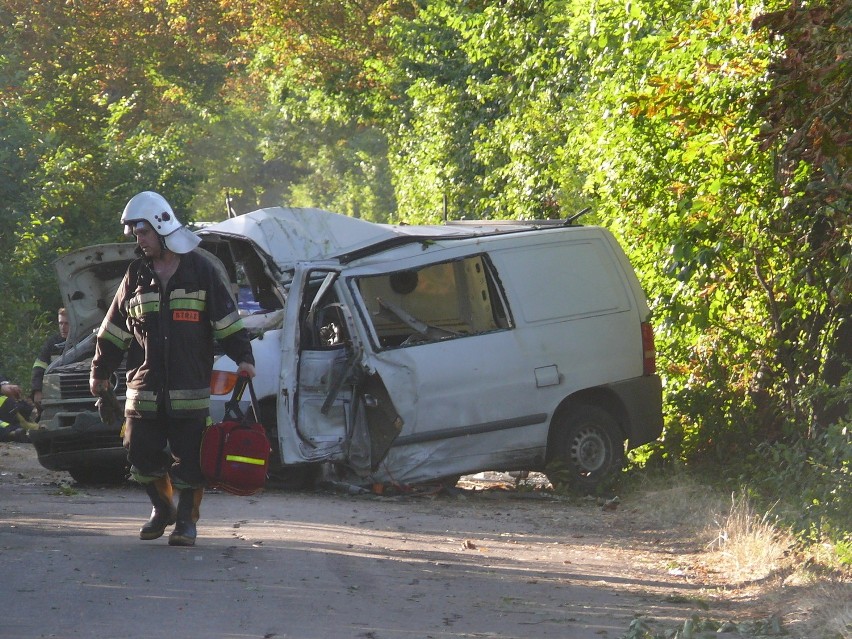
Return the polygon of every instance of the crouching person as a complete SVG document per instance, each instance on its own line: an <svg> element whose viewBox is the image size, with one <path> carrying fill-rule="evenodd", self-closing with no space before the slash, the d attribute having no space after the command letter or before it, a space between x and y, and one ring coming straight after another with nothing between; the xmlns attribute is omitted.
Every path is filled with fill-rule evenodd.
<svg viewBox="0 0 852 639"><path fill-rule="evenodd" d="M0 442L30 442L28 432L38 428L38 424L31 421L34 411L33 406L22 399L22 392L20 386L8 381L0 381ZM0 379L5 380L4 376L0 373Z"/></svg>
<svg viewBox="0 0 852 639"><path fill-rule="evenodd" d="M168 544L178 546L194 546L204 483L199 456L203 431L209 420L209 402L214 340L218 341L223 349L250 378L255 375L251 344L229 289L211 262L196 249L200 238L181 225L167 201L157 193L145 191L134 196L125 207L121 220L127 236L135 236L139 258L130 264L97 335L97 344L90 375L90 391L97 397L109 391L109 378L127 355L127 387L125 413L128 454L132 476L144 486L153 506L152 515L139 532L142 540L158 539L174 523ZM176 507L173 500L173 492L179 493Z"/></svg>

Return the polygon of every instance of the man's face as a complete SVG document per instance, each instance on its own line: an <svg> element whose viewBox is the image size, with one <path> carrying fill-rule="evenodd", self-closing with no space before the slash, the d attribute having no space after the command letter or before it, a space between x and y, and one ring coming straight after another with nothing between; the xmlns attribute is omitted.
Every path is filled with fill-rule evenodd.
<svg viewBox="0 0 852 639"><path fill-rule="evenodd" d="M58 317L58 323L60 336L66 340L70 331L70 323L67 316L61 313Z"/></svg>
<svg viewBox="0 0 852 639"><path fill-rule="evenodd" d="M160 256L162 249L159 236L147 222L142 222L135 226L133 232L136 237L138 246L146 257L154 259Z"/></svg>

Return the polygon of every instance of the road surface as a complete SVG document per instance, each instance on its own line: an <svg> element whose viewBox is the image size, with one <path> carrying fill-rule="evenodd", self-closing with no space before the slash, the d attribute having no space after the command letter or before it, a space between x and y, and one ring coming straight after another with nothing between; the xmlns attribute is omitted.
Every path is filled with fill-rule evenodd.
<svg viewBox="0 0 852 639"><path fill-rule="evenodd" d="M671 574L672 548L661 542L658 531L639 525L641 505L604 509L597 500L582 501L496 482L439 493L352 495L329 489L293 492L272 489L248 498L207 490L202 504L197 545L192 548L169 547L166 538L141 542L137 532L151 510L144 490L132 484L104 488L75 486L66 475L42 470L28 444L0 444L0 639L39 637L169 638L417 639L486 638L598 639L622 637L637 614L678 622L701 610L692 602L711 585Z"/></svg>

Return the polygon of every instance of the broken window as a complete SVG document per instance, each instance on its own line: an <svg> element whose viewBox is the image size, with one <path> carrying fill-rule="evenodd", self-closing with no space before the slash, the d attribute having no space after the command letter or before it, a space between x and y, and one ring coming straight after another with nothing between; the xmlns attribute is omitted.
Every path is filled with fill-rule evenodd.
<svg viewBox="0 0 852 639"><path fill-rule="evenodd" d="M342 304L338 300L334 286L339 274L335 272L311 271L309 281L300 312L301 342L303 348L310 350L342 347L350 342L346 319Z"/></svg>
<svg viewBox="0 0 852 639"><path fill-rule="evenodd" d="M511 327L511 318L493 269L484 255L477 255L463 259L429 265L421 268L356 278L355 283L364 301L373 330L381 348L393 348L479 334Z"/></svg>

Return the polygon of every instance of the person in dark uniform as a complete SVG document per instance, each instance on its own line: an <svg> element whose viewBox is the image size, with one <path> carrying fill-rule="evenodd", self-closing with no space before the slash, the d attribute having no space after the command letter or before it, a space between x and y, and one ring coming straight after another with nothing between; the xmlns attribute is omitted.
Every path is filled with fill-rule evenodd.
<svg viewBox="0 0 852 639"><path fill-rule="evenodd" d="M58 333L46 339L33 365L30 385L31 393L31 399L39 414L42 410L41 405L44 373L54 358L62 354L67 339L70 331L70 325L66 308L58 308Z"/></svg>
<svg viewBox="0 0 852 639"><path fill-rule="evenodd" d="M97 334L96 349L91 368L90 392L97 397L109 392L108 380L127 354L125 425L129 433L128 454L132 477L144 486L153 506L152 515L139 532L142 540L159 538L172 523L176 524L169 538L169 545L194 546L204 483L199 456L203 431L209 422L209 401L215 339L238 367L239 372L255 377L254 360L250 341L229 288L211 262L197 250L200 239L180 224L168 202L161 195L147 190L134 196L127 204L121 218L126 234L136 236L138 258L129 266ZM177 509L172 502L173 488L179 492Z"/></svg>

